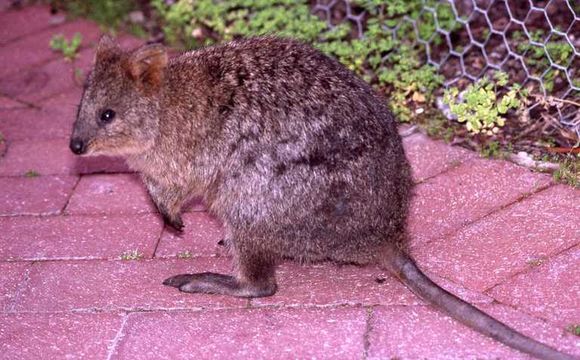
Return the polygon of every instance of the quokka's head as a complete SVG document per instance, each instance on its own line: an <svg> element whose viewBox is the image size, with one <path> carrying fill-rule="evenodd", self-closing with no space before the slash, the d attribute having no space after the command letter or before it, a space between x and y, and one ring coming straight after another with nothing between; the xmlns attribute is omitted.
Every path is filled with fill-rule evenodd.
<svg viewBox="0 0 580 360"><path fill-rule="evenodd" d="M161 44L146 45L130 52L123 51L116 42L106 35L98 43L94 68L88 77L79 107L70 142L71 151L79 155L129 155L142 153L152 146L158 129L159 95L163 84L168 57L165 49Z"/></svg>

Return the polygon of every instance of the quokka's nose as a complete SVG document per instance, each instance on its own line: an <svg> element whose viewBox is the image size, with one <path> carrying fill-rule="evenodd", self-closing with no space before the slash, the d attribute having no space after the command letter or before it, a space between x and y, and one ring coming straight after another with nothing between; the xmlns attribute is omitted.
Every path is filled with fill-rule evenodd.
<svg viewBox="0 0 580 360"><path fill-rule="evenodd" d="M86 150L86 145L83 140L79 139L71 139L70 144L69 146L72 152L78 155L83 154Z"/></svg>

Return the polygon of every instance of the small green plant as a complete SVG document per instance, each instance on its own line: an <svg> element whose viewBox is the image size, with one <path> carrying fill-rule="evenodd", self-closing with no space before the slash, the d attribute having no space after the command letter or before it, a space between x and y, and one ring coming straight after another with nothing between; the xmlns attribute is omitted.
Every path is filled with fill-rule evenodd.
<svg viewBox="0 0 580 360"><path fill-rule="evenodd" d="M495 141L491 141L483 147L482 148L480 152L481 156L487 158L501 158L503 154L501 147L499 142Z"/></svg>
<svg viewBox="0 0 580 360"><path fill-rule="evenodd" d="M531 40L544 45L531 44L523 35L520 31L514 31L513 40L517 42L516 49L521 53L526 64L534 76L541 77L545 89L548 93L553 91L555 79L562 75L562 71L551 66L552 62L562 66L566 66L573 56L574 50L565 38L552 35L547 43L544 38L547 33L543 30L536 30L529 33Z"/></svg>
<svg viewBox="0 0 580 360"><path fill-rule="evenodd" d="M375 69L378 79L378 83L379 87L386 89L390 96L390 106L399 121L405 122L410 121L413 115L411 103L417 104L423 107L431 107L433 99L433 92L443 83L443 77L437 74L436 70L433 66L420 64L416 51L407 45L401 45L396 52L390 54L380 68Z"/></svg>
<svg viewBox="0 0 580 360"><path fill-rule="evenodd" d="M570 185L576 188L580 188L580 155L569 155L560 162L560 168L553 173L553 177L555 181L565 183Z"/></svg>
<svg viewBox="0 0 580 360"><path fill-rule="evenodd" d="M433 138L443 139L445 142L449 143L453 139L454 133L454 129L449 125L451 124L440 112L432 111L427 116L427 120L421 125L425 130L428 135Z"/></svg>
<svg viewBox="0 0 580 360"><path fill-rule="evenodd" d="M128 14L133 10L137 9L137 0L68 0L61 2L68 14L72 15L74 17L78 17L80 16L89 18L104 26L109 29L113 29L119 27Z"/></svg>
<svg viewBox="0 0 580 360"><path fill-rule="evenodd" d="M71 40L67 40L62 34L57 34L52 37L50 41L50 46L52 50L61 52L63 56L66 60L72 61L77 57L78 51L82 41L82 35L78 32L74 34Z"/></svg>
<svg viewBox="0 0 580 360"><path fill-rule="evenodd" d="M126 251L122 254L120 258L123 260L138 260L143 258L143 254L138 251L138 249L134 249L136 250L130 250Z"/></svg>
<svg viewBox="0 0 580 360"><path fill-rule="evenodd" d="M566 64L574 53L574 50L568 42L564 40L558 41L551 41L546 44L546 49L548 53L552 59L552 61L561 65L566 65Z"/></svg>
<svg viewBox="0 0 580 360"><path fill-rule="evenodd" d="M500 127L505 124L505 118L501 115L505 115L510 109L518 109L521 104L520 97L526 96L527 94L518 83L507 87L508 78L506 73L501 72L497 72L493 81L485 77L470 85L466 89L460 96L458 89L454 87L445 91L443 100L449 107L452 114L456 116L458 121L466 124L466 128L472 133L484 133L491 135L498 132ZM507 89L507 92L498 96L500 89Z"/></svg>
<svg viewBox="0 0 580 360"><path fill-rule="evenodd" d="M73 80L76 84L80 86L83 84L84 80L84 71L80 68L74 67L72 75L73 79Z"/></svg>
<svg viewBox="0 0 580 360"><path fill-rule="evenodd" d="M422 2L418 0L406 1L398 0L386 3L374 0L358 2L376 16L369 18L363 37L359 39L350 37L351 27L348 22L330 29L326 23L311 13L310 4L307 0L296 1L290 0L233 0L228 2L179 0L170 5L162 0L153 0L152 5L164 23L163 29L166 37L171 44L179 43L188 48L253 35L274 34L296 38L314 45L324 52L335 57L347 67L389 95L391 108L400 121L409 121L413 115L413 104L419 104L422 108L431 105L433 91L441 86L442 78L432 66L421 64L417 50L408 44L394 38L384 27L395 25L404 14L416 19L421 15ZM427 19L422 34L430 37L434 31L434 17L451 29L454 25L450 23L454 17L450 6L439 6L437 2L430 1L433 10L431 18Z"/></svg>
<svg viewBox="0 0 580 360"><path fill-rule="evenodd" d="M326 23L311 13L308 1L276 0L261 0L257 1L243 0L237 0L218 2L211 0L179 0L169 6L164 0L153 0L151 4L160 16L164 23L163 30L168 41L173 44L180 43L189 48L201 45L230 40L240 36L275 34L297 38L307 42L314 42L327 27ZM202 33L208 35L201 38Z"/></svg>
<svg viewBox="0 0 580 360"><path fill-rule="evenodd" d="M186 250L179 252L177 255L178 258L183 259L188 259L192 257L192 255L191 251L187 250Z"/></svg>
<svg viewBox="0 0 580 360"><path fill-rule="evenodd" d="M532 258L526 261L526 262L528 265L536 267L542 265L544 262L545 264L546 258L544 257L538 257L536 258Z"/></svg>
<svg viewBox="0 0 580 360"><path fill-rule="evenodd" d="M425 107L431 105L433 98L433 92L443 83L443 77L437 74L436 69L429 65L423 65L419 62L417 51L413 48L394 39L382 30L380 23L369 20L368 28L362 39L356 39L348 41L342 40L337 40L321 43L317 46L324 52L335 57L351 70L357 73L365 80L374 84L381 90L389 94L390 100L389 105L399 121L406 122L412 118L413 114L411 103L418 104Z"/></svg>
<svg viewBox="0 0 580 360"><path fill-rule="evenodd" d="M37 171L33 170L29 170L25 172L24 176L28 178L32 178L39 177L40 175Z"/></svg>
<svg viewBox="0 0 580 360"><path fill-rule="evenodd" d="M580 324L571 324L565 329L569 332L576 336L580 336Z"/></svg>

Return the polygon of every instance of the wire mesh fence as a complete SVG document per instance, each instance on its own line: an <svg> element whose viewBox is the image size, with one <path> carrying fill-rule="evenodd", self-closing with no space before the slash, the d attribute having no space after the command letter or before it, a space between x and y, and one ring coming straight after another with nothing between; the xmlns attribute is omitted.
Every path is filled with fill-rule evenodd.
<svg viewBox="0 0 580 360"><path fill-rule="evenodd" d="M445 86L463 88L468 84L499 70L507 73L511 82L520 84L530 92L525 114L526 118L542 122L543 126L558 130L570 140L569 144L578 145L580 132L580 3L573 0L467 0L443 1L422 0L412 15L407 15L396 21L386 22L382 29L396 38L404 37L420 49L426 63L434 66L445 78ZM351 23L354 37L363 37L370 8L374 9L372 16L390 17L386 7L378 1L317 0L313 5L313 12L325 20L330 28L346 22Z"/></svg>

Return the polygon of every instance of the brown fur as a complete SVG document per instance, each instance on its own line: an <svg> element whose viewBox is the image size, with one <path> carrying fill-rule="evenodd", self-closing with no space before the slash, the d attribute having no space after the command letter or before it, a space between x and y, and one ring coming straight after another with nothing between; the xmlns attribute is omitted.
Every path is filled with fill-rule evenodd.
<svg viewBox="0 0 580 360"><path fill-rule="evenodd" d="M202 196L211 212L221 220L238 269L236 276L209 273L177 275L163 282L186 292L220 293L243 297L269 296L276 292L275 267L284 258L302 262L329 261L358 264L379 263L393 272L415 292L470 326L516 348L547 358L560 354L519 334L441 289L424 276L405 252L406 222L412 183L410 170L394 120L385 103L372 89L337 62L310 47L291 40L266 37L238 41L185 53L169 61L160 45L145 46L130 53L123 52L109 39L102 40L98 48L96 65L83 96L71 144L76 143L75 152L126 155L128 164L140 173L154 201L167 223L178 230L182 229L181 208L191 196ZM117 116L110 124L99 123L99 116L106 109L113 109Z"/></svg>

